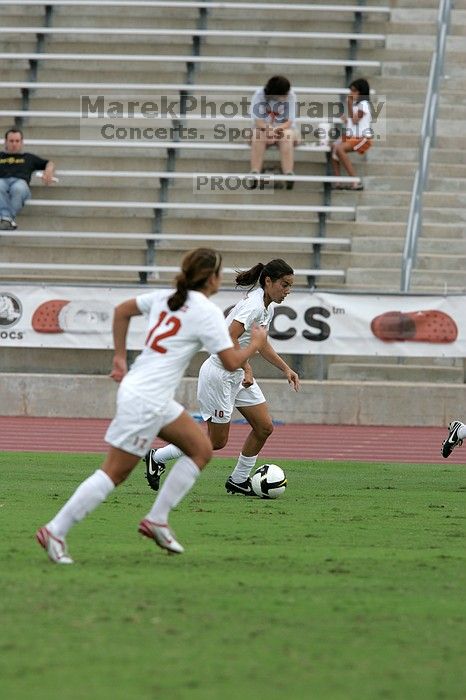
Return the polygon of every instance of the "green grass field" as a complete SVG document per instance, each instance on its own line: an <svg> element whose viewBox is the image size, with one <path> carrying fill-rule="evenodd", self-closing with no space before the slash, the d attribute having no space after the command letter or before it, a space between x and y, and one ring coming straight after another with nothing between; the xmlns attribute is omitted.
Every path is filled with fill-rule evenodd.
<svg viewBox="0 0 466 700"><path fill-rule="evenodd" d="M275 502L225 495L223 485L228 469L226 460L215 460L170 520L187 553L171 558L137 533L137 525L153 499L140 467L111 498L71 532L67 542L77 564L65 568L51 564L34 540L35 529L49 520L83 478L100 465L100 455L5 453L0 454L0 581L0 696L6 700L255 700L283 698L291 700L466 699L466 470L459 466L296 462L280 462L287 472L289 484L286 494Z"/></svg>

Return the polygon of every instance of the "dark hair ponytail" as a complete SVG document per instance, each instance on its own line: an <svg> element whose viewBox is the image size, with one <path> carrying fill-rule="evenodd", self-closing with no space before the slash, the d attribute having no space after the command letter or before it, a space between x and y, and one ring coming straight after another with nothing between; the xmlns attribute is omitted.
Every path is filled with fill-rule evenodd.
<svg viewBox="0 0 466 700"><path fill-rule="evenodd" d="M222 260L221 254L211 248L198 248L187 253L183 259L180 272L175 279L176 291L168 298L168 306L171 311L176 311L184 305L187 299L189 290L201 290L206 284L210 276L214 273L218 275L220 271Z"/></svg>
<svg viewBox="0 0 466 700"><path fill-rule="evenodd" d="M247 271L239 272L236 277L235 280L237 286L253 288L258 282L263 289L265 285L265 278L269 277L273 282L287 275L294 275L294 270L282 259L275 259L265 264L259 263Z"/></svg>
<svg viewBox="0 0 466 700"><path fill-rule="evenodd" d="M237 286L247 287L251 286L252 288L256 284L264 268L265 267L263 263L258 263L253 267L246 271L240 271L236 276L235 281Z"/></svg>
<svg viewBox="0 0 466 700"><path fill-rule="evenodd" d="M168 302L168 306L171 311L176 311L184 305L186 301L189 289L188 290L187 280L185 274L182 272L177 275L175 280L176 284L176 292L169 298Z"/></svg>

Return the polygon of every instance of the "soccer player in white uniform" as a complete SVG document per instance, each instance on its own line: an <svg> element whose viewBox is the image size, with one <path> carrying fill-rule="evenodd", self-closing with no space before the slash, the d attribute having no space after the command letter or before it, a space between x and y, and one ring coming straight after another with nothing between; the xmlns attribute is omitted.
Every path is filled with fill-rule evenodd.
<svg viewBox="0 0 466 700"><path fill-rule="evenodd" d="M443 441L441 451L443 458L448 458L455 447L462 446L463 442L466 438L466 424L458 420L450 421L449 428L449 433L447 439Z"/></svg>
<svg viewBox="0 0 466 700"><path fill-rule="evenodd" d="M151 509L139 526L139 532L155 541L157 545L173 553L184 552L168 526L169 513L191 489L200 473L212 456L212 447L205 433L173 397L187 366L193 355L203 347L216 354L227 369L235 371L266 342L266 332L259 327L253 328L249 346L240 348L234 347L222 312L207 298L219 290L221 279L221 255L205 247L190 252L184 257L180 274L176 277L176 291L171 294L163 290L141 295L122 303L115 309L113 325L115 352L111 377L120 384L118 393L116 414L105 435L110 447L102 467L84 481L54 518L37 532L36 538L54 563L72 564L64 539L70 528L98 506L131 472L157 434L178 446L183 454L173 467ZM126 338L131 317L142 314L148 316L148 330L144 349L128 372L126 361Z"/></svg>
<svg viewBox="0 0 466 700"><path fill-rule="evenodd" d="M198 401L202 417L207 423L209 436L214 450L222 449L227 443L233 410L235 406L251 426L251 431L246 439L234 469L226 482L225 487L228 493L237 493L254 496L249 475L254 467L259 453L274 428L265 398L254 377L248 361L238 370L225 369L218 354L213 353L200 368L198 387ZM237 287L250 287L249 294L228 313L227 322L232 340L237 348L245 348L250 341L252 329L257 324L268 330L274 313L274 306L284 301L291 290L294 280L294 271L284 260L275 259L265 264L259 263L249 270L239 273L236 278ZM165 470L165 462L180 456L180 449L171 444L156 450L150 450L146 456L146 476L151 487L157 490L161 473ZM259 351L263 358L282 371L289 384L298 392L299 386L299 377L274 350L267 340Z"/></svg>

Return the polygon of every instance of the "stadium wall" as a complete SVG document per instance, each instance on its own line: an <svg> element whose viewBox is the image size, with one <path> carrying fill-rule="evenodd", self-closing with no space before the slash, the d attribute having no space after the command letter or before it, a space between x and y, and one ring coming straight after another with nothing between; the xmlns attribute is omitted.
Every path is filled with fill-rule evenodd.
<svg viewBox="0 0 466 700"><path fill-rule="evenodd" d="M296 395L283 380L264 379L260 383L269 403L274 420L292 423L361 425L374 425L443 426L454 416L466 416L466 397L463 385L420 383L355 382L345 381L304 381L300 392ZM17 373L0 375L1 398L0 415L19 416L109 418L114 417L116 386L108 377L101 376ZM185 378L176 397L190 412L197 413L196 389L197 382L196 378Z"/></svg>

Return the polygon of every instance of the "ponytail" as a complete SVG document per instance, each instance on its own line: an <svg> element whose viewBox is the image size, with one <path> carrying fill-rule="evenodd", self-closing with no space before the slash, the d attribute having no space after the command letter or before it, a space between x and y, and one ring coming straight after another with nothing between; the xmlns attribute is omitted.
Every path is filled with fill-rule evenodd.
<svg viewBox="0 0 466 700"><path fill-rule="evenodd" d="M254 287L259 279L262 272L265 267L263 263L258 263L253 267L246 271L239 272L236 276L235 281L237 286L246 287Z"/></svg>
<svg viewBox="0 0 466 700"><path fill-rule="evenodd" d="M212 274L219 274L222 262L222 256L215 250L208 248L198 248L187 253L183 259L180 272L175 279L176 292L168 298L168 306L171 311L176 311L182 307L186 302L189 290L202 290L205 286L209 278Z"/></svg>
<svg viewBox="0 0 466 700"><path fill-rule="evenodd" d="M265 285L265 278L269 277L273 282L287 275L294 275L294 270L282 259L274 259L265 264L259 263L247 271L239 272L235 278L236 286L253 288L258 282L263 289Z"/></svg>
<svg viewBox="0 0 466 700"><path fill-rule="evenodd" d="M182 272L177 275L175 279L176 287L176 291L173 295L169 297L168 302L168 306L171 311L176 311L182 307L185 303L187 299L188 293L188 289L187 282L185 274Z"/></svg>

